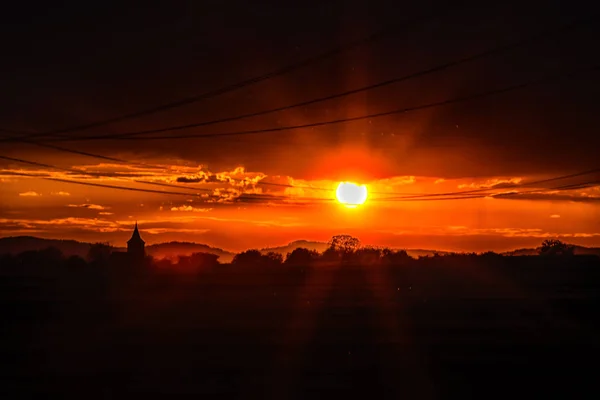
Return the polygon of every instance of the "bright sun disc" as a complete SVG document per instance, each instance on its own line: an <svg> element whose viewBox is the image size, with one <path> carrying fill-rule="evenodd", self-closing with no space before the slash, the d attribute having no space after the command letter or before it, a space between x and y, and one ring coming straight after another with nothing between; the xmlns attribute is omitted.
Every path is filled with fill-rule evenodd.
<svg viewBox="0 0 600 400"><path fill-rule="evenodd" d="M367 197L367 189L365 185L358 185L354 183L350 182L340 182L337 188L336 193L336 197L338 201L348 207L352 208L362 204L366 201Z"/></svg>

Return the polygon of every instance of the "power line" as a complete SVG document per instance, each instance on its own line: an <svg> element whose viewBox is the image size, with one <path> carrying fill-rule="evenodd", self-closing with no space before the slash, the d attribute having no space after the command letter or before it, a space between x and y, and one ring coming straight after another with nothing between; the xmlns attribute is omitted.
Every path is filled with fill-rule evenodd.
<svg viewBox="0 0 600 400"><path fill-rule="evenodd" d="M79 131L102 126L109 124L156 113L194 103L199 101L208 99L245 87L295 71L309 65L323 60L373 41L377 40L386 35L397 30L408 28L414 24L426 21L439 15L446 15L446 11L450 9L456 8L456 4L451 4L436 12L430 13L405 22L399 26L395 24L387 27L366 37L353 41L347 44L310 57L299 62L285 66L268 73L214 90L147 109L134 112L86 124L43 133L35 133L27 132L26 139L72 132ZM7 138L0 141L10 140L13 138Z"/></svg>
<svg viewBox="0 0 600 400"><path fill-rule="evenodd" d="M105 174L92 172L87 172L75 169L64 168L48 164L5 156L0 156L1 159L37 166L84 175L100 177L114 177ZM333 192L337 189L302 185L297 185L269 182L263 182L262 180L255 182L249 182L245 180L232 180L233 182L242 183L247 183L251 185L271 186L307 190ZM204 191L212 191L212 189L200 188L157 182L134 180L134 182L138 183L169 187L180 189ZM126 160L116 159L108 157L100 156L89 153L74 151L77 154L82 154L102 159L107 159L120 162L126 164L132 164L137 165L137 163L133 163ZM217 182L209 182L200 180L196 182L187 182L190 183L227 183L223 181ZM384 195L390 193L374 192L369 194ZM49 147L64 150L68 150L64 148L50 145ZM155 168L165 169L163 167L157 166Z"/></svg>
<svg viewBox="0 0 600 400"><path fill-rule="evenodd" d="M451 99L388 111L347 118L338 119L307 124L241 131L236 131L220 133L195 134L185 135L153 136L141 138L110 138L107 140L126 140L130 141L141 140L158 140L181 139L223 137L249 135L318 127L394 115L443 106L465 102L505 93L524 89L529 87L547 83L558 80L572 77L576 74L597 71L600 66L592 66L561 74L545 77L537 80L533 80L493 90L486 91ZM81 137L79 138L74 138L54 139L49 141L55 142L58 141L65 141L72 142L77 141L98 140L92 137Z"/></svg>
<svg viewBox="0 0 600 400"><path fill-rule="evenodd" d="M12 172L11 171L11 175L30 177L53 181L74 184L97 187L131 191L150 193L162 194L175 195L185 196L189 197L194 195L190 193L157 190L128 187L119 186L107 184L103 184L90 182L85 182L70 180L59 178L54 178L45 176L33 175L24 173Z"/></svg>
<svg viewBox="0 0 600 400"><path fill-rule="evenodd" d="M189 197L195 194L181 192L167 191L120 186L107 184L77 181L59 178L55 178L49 177L16 172L11 172L11 175L29 177L64 183L112 189L149 193L171 195L185 196ZM309 198L290 198L279 196L263 195L263 196L252 194L243 193L239 196L247 200L294 200L326 201L330 201L333 199Z"/></svg>
<svg viewBox="0 0 600 400"><path fill-rule="evenodd" d="M140 166L155 169L165 170L164 166L150 164L130 161L128 160L91 153L67 148L46 143L29 141L22 141L25 143L74 154L82 155L103 160L111 161L126 165ZM260 185L264 185L286 187L290 188L307 189L323 191L332 191L336 189L332 189L308 186L296 186L289 184L282 184L259 181L253 184ZM43 166L49 168L59 169L59 167L22 160L14 158L0 156L0 158L17 162L24 162L34 165ZM154 182L157 185L165 185L178 188L192 189L193 188ZM210 182L202 182L190 182L193 183L212 183ZM238 180L239 183L247 181L242 180ZM68 170L73 172L78 170Z"/></svg>
<svg viewBox="0 0 600 400"><path fill-rule="evenodd" d="M13 175L33 177L67 183L86 184L93 186L127 190L139 191L151 193L171 194L192 196L193 194L189 193L161 191L155 190L134 188L87 182L83 182L45 176L27 174L11 171L10 174ZM115 177L106 174L82 171L70 168L65 168L43 163L0 155L0 159L46 168L73 173L86 176L110 178ZM214 193L216 189L200 188L195 188L165 183L139 180L132 180L136 183L166 187L196 191L209 192ZM262 199L287 200L288 198L284 196L278 196L266 194L262 195L250 193L244 193L242 187L240 195L246 198L251 198L257 196L257 198ZM307 198L293 198L299 200L304 200L308 199L318 201L329 200L331 199ZM284 184L280 184L272 183L272 185L279 186L287 186ZM288 185L290 188L295 186Z"/></svg>
<svg viewBox="0 0 600 400"><path fill-rule="evenodd" d="M146 163L131 161L114 157L100 155L93 153L86 152L79 150L71 149L63 147L42 142L36 142L24 140L20 140L20 142L24 143L52 149L60 151L99 159L103 160L116 162L118 163L131 165L138 166L155 169L164 169L164 166L160 166Z"/></svg>
<svg viewBox="0 0 600 400"><path fill-rule="evenodd" d="M48 164L5 156L0 155L0 159L11 161L58 170L84 175L103 177L113 177L101 173L87 172L75 169L64 168ZM250 185L262 185L301 189L321 191L333 191L336 189L330 188L325 188L309 186L295 186L290 184L286 184L260 181L256 182L249 182L245 180L232 180L233 182L242 183L246 182ZM212 189L200 188L195 188L187 186L169 184L165 183L135 180L136 183L150 184L189 190L212 191ZM68 151L92 157L120 162L124 164L143 165L145 166L149 164L140 164L120 159L111 158L73 150ZM219 182L205 182L199 181L191 183L227 183L223 181ZM63 150L68 150L61 147L49 145L48 147ZM151 166L154 168L164 169L164 167L158 166Z"/></svg>
<svg viewBox="0 0 600 400"><path fill-rule="evenodd" d="M433 197L455 196L460 195L477 195L475 194L490 192L496 190L507 190L552 182L577 177L588 175L595 173L600 173L600 168L596 168L590 170L556 177L527 182L520 184L514 184L508 187L488 188L483 188L465 191L460 191L440 193L433 193L418 195L397 196L386 198L381 198L381 200L395 200L414 199Z"/></svg>
<svg viewBox="0 0 600 400"><path fill-rule="evenodd" d="M497 193L490 193L493 189L487 188L478 190L458 192L451 192L436 194L427 194L421 195L372 199L371 201L391 202L420 201L463 200L491 197L498 198L517 196L523 194L545 192L555 190L576 190L600 185L600 181L597 179L592 181L549 188L544 188L521 192ZM84 182L16 172L11 171L9 175L23 176L43 179L52 181L121 190L125 190L150 193L183 196L193 196L189 193L160 190L145 189L89 182ZM241 192L237 199L262 201L275 200L327 202L334 200L330 198L310 198L278 196L267 194L263 195ZM0 156L0 159L71 172L84 175L106 177L105 174L78 171L74 169L63 168L47 164L4 156ZM526 183L509 188L514 189L537 184L551 182L600 172L600 168ZM170 184L135 180L134 182L183 189L189 189L201 191L210 191L214 193L214 190L201 188L188 188ZM277 186L284 185L273 183Z"/></svg>
<svg viewBox="0 0 600 400"><path fill-rule="evenodd" d="M556 186L558 187L544 188L531 190L519 192L515 192L499 193L493 195L493 197L498 198L502 198L514 196L518 196L523 194L536 193L551 191L568 191L588 188L595 187L600 185L600 179L594 179L596 180L587 181L582 183L566 185Z"/></svg>
<svg viewBox="0 0 600 400"><path fill-rule="evenodd" d="M48 164L5 156L0 156L1 159L47 168L85 175L103 177L112 177L105 174L82 171L75 169L64 168ZM125 160L88 153L64 148L57 146L43 144L43 146L55 149L84 155L105 160L109 160L126 164L146 166L158 169L165 169L161 166L154 166L150 164L141 164ZM248 184L272 186L311 190L322 191L333 191L336 189L307 186L296 186L289 184L285 184L259 181L257 182L250 182L243 180L231 180L238 183L247 182ZM212 189L200 188L195 188L187 186L169 184L165 183L134 180L138 183L157 185L189 190L212 191ZM218 183L216 182L199 182L192 183ZM36 142L31 144L40 144Z"/></svg>
<svg viewBox="0 0 600 400"><path fill-rule="evenodd" d="M422 76L436 72L471 61L487 57L494 54L512 49L545 37L554 34L575 28L580 24L584 22L588 22L590 18L573 21L557 28L549 29L543 31L511 43L495 47L467 57L463 57L455 60L438 65L434 67L397 78L381 82L349 91L306 101L282 107L221 119L192 124L174 126L174 127L98 136L86 137L88 139L101 139L116 138L126 136L132 136L204 126L247 118L264 115L276 112L313 104L346 96L381 87ZM143 163L135 163L125 160L62 147L38 141L35 142L24 139L14 139L21 142L71 153L120 163L140 165L145 167L156 168L163 168ZM323 190L322 188L312 188L310 189Z"/></svg>
<svg viewBox="0 0 600 400"><path fill-rule="evenodd" d="M57 182L104 188L140 192L159 194L185 196L189 197L193 195L189 193L135 188L89 182L74 181L60 178L56 178L16 172L11 172L10 175L29 177L43 179ZM272 196L268 195L264 196L243 193L237 198L243 198L243 200L252 200L259 201L278 200L299 201L330 202L334 199L312 198L292 198L281 196ZM435 198L410 198L390 200L393 202L430 201L439 201L462 200L482 198L490 197L489 194L476 194L451 197ZM501 197L517 196L521 194L536 193L557 190L575 190L579 188L571 185L558 187L532 190L523 192L492 194L492 198ZM600 185L599 181L585 182L586 187L596 186ZM378 200L390 201L387 199L374 199L369 201Z"/></svg>
<svg viewBox="0 0 600 400"><path fill-rule="evenodd" d="M514 196L517 197L522 194L541 193L551 191L567 191L599 186L600 180L593 180L578 184L566 185L548 188L543 188L519 192L497 193L490 193L488 188L488 193L468 194L460 195L460 192L448 193L446 194L452 197L428 197L424 195L420 197L416 196L372 199L383 202L387 201L396 202L427 201L438 201L461 200L488 198L506 198ZM560 179L563 177L552 178L552 180Z"/></svg>
<svg viewBox="0 0 600 400"><path fill-rule="evenodd" d="M114 138L124 136L131 136L177 129L182 129L197 126L201 126L266 114L292 108L315 103L340 97L414 78L435 72L470 61L489 56L493 54L511 49L528 43L534 40L541 39L550 34L556 33L575 28L580 23L589 21L590 17L586 19L574 21L561 26L557 29L549 29L515 42L490 49L483 52L439 65L430 69L418 72L402 77L382 82L372 85L338 94L311 100L305 102L269 110L218 120L203 122L203 123L167 128L102 136L88 137L84 139L93 139ZM21 142L71 153L126 164L138 165L151 168L162 168L164 167L138 162L132 162L118 158L105 156L66 148L46 143L29 141L25 139L15 139ZM305 187L301 187L302 189L323 190L331 191L332 189ZM269 183L259 183L266 186ZM289 187L301 188L295 186L289 185Z"/></svg>
<svg viewBox="0 0 600 400"><path fill-rule="evenodd" d="M414 72L404 76L391 79L343 92L297 103L285 106L224 118L201 122L168 127L103 135L88 136L87 139L103 139L127 137L187 129L206 126L260 116L324 102L383 87L442 71L462 64L482 59L500 53L507 51L529 44L538 40L542 40L550 36L580 27L584 23L591 22L594 18L589 18L572 21L557 28L548 29L507 44L501 45L469 56L463 57L434 66L425 70Z"/></svg>
<svg viewBox="0 0 600 400"><path fill-rule="evenodd" d="M46 168L62 171L68 172L80 175L90 176L95 177L112 178L119 177L95 172L88 172L70 168L65 168L43 163L16 158L4 156L0 155L0 159L41 167ZM142 184L162 186L175 188L180 189L208 192L212 192L212 189L200 188L193 188L184 186L174 185L166 183L155 182L139 180L133 180L134 182Z"/></svg>

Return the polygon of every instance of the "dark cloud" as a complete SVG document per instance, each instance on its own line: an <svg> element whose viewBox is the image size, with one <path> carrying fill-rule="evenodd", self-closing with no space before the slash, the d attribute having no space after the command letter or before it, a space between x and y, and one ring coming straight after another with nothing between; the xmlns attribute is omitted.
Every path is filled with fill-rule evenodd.
<svg viewBox="0 0 600 400"><path fill-rule="evenodd" d="M205 179L203 178L194 178L182 177L178 177L176 181L179 183L194 183L205 182Z"/></svg>
<svg viewBox="0 0 600 400"><path fill-rule="evenodd" d="M191 176L177 177L176 181L179 183L221 183L224 181L219 179L218 178L218 177L214 175L203 175L201 176Z"/></svg>

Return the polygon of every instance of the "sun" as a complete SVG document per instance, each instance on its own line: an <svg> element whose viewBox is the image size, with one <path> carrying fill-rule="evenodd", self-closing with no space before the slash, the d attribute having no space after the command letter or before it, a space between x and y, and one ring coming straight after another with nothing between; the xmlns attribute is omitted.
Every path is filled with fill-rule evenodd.
<svg viewBox="0 0 600 400"><path fill-rule="evenodd" d="M368 194L366 185L358 185L354 183L350 182L340 182L337 188L336 193L336 197L339 202L349 208L354 208L361 204L365 203Z"/></svg>

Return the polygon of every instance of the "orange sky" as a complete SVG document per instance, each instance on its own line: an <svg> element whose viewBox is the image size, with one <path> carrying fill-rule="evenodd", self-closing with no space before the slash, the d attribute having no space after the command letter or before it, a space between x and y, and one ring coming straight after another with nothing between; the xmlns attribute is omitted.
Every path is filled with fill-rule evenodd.
<svg viewBox="0 0 600 400"><path fill-rule="evenodd" d="M364 171L363 178L356 181L368 185L370 193L366 204L354 209L344 207L334 200L334 191L340 175L335 171L328 177L328 163L315 163L315 168L322 171L322 179L296 179L291 176L275 176L238 167L228 171L212 171L206 167L181 160L146 160L153 168L105 163L84 163L75 156L68 167L82 171L80 175L9 163L0 174L1 236L30 235L49 238L66 238L87 241L108 241L115 245L123 245L137 219L147 244L174 240L199 242L234 251L280 245L299 239L325 241L334 234L349 233L358 236L364 243L396 247L464 251L504 250L537 245L546 238L557 237L569 242L590 246L600 246L600 187L567 191L547 190L543 189L589 180L589 176L551 183L521 187L518 191L534 191L525 199L493 197L435 201L397 199L385 201L384 197L397 197L481 189L496 185L495 193L512 191L501 186L543 179L550 176L504 176L500 177L448 179L432 176L392 176L376 179L369 169L386 168L383 160L356 166L358 171ZM77 181L186 193L188 190L141 184L135 181L143 180L199 189L198 194L178 195L125 191L17 176L13 173L40 174L44 176ZM344 161L339 155L328 160L333 167ZM348 180L362 177L349 173ZM189 183L201 179L210 183ZM91 172L103 177L84 175Z"/></svg>
<svg viewBox="0 0 600 400"><path fill-rule="evenodd" d="M148 244L173 240L201 242L233 251L284 244L299 239L327 241L333 234L348 233L358 236L364 243L397 247L468 251L501 250L535 246L550 237L588 246L600 246L600 204L599 173L531 186L530 182L597 168L600 142L597 100L600 94L600 73L571 73L600 63L600 52L593 52L600 24L588 23L562 29L589 14L587 9L560 1L547 1L543 8L522 2L481 3L456 7L415 24L407 22L442 8L438 0L410 4L389 0L359 4L328 2L290 4L272 1L259 4L214 2L208 14L202 2L145 6L143 14L135 5L52 7L33 17L29 6L18 3L10 24L0 24L3 53L0 75L5 77L0 98L0 156L34 161L38 166L0 158L0 236L26 235L106 242L123 246L137 220ZM334 201L334 190L339 180L367 184L371 195L364 206L349 210ZM489 197L451 200L450 196L409 199L405 196L473 190L489 188ZM138 192L47 180L42 177L98 185L112 185L179 194ZM163 133L96 141L91 137L159 129ZM265 129L272 132L204 138L172 138L178 135L209 135ZM463 102L451 101L484 92L495 93ZM26 143L18 139L39 132L46 134ZM558 186L590 184L567 192ZM371 35L387 27L394 29L371 40ZM295 125L324 123L323 126L289 129ZM528 191L519 195L498 195L508 191ZM440 107L420 108L431 103L443 103ZM276 108L285 110L255 115Z"/></svg>

